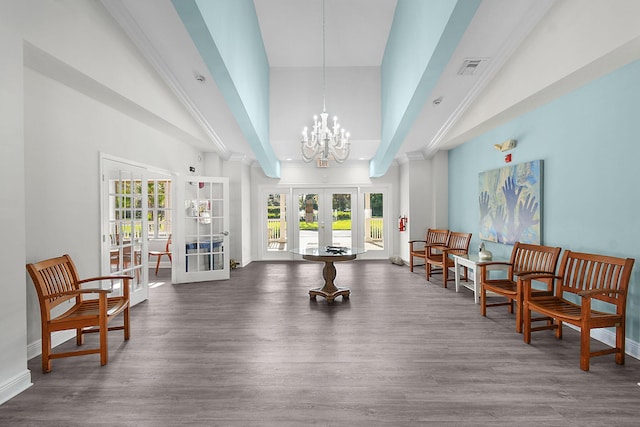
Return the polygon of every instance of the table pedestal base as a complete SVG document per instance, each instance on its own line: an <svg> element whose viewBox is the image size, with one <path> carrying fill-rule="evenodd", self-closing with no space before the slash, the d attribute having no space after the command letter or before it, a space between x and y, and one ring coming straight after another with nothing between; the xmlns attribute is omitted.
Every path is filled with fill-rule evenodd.
<svg viewBox="0 0 640 427"><path fill-rule="evenodd" d="M348 299L350 294L350 289L346 288L340 288L334 285L334 281L336 274L336 269L333 262L326 259L324 259L325 263L323 270L323 276L325 280L325 285L321 288L317 288L309 290L310 299L315 300L317 296L325 297L328 302L332 302L337 296L342 296L344 300ZM355 258L354 255L351 259Z"/></svg>
<svg viewBox="0 0 640 427"><path fill-rule="evenodd" d="M336 288L336 291L332 292L327 292L324 287L322 288L311 289L309 292L310 299L315 300L317 295L325 298L329 302L333 302L334 299L339 296L343 296L343 300L349 299L350 289L346 288Z"/></svg>

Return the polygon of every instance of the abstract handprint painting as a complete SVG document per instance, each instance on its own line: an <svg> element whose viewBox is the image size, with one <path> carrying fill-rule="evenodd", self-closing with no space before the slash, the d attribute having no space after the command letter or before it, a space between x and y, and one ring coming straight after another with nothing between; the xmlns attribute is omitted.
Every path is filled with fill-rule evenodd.
<svg viewBox="0 0 640 427"><path fill-rule="evenodd" d="M542 180L542 160L518 164L480 173L479 181L480 239L506 244L513 244L518 241L525 243L541 244Z"/></svg>

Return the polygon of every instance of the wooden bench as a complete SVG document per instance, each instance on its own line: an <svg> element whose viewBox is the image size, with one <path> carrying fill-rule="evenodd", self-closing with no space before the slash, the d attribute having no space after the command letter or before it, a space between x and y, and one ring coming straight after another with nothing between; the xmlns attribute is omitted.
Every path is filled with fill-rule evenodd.
<svg viewBox="0 0 640 427"><path fill-rule="evenodd" d="M25 265L35 286L40 306L42 335L42 368L45 373L51 371L52 359L66 357L99 353L101 365L106 365L108 360L107 331L112 330L124 330L124 339L128 340L130 336L129 317L129 284L130 276L104 276L80 280L75 266L69 255L63 256ZM79 347L84 341L84 334L98 332L100 336L98 348L56 353L51 352L51 333L56 331L76 329L76 343ZM122 295L108 297L112 290L99 288L83 289L82 285L91 282L122 280ZM108 327L112 319L123 312L123 325ZM98 298L88 299L84 298L93 294ZM69 307L58 307L65 302ZM54 314L64 308L64 313Z"/></svg>
<svg viewBox="0 0 640 427"><path fill-rule="evenodd" d="M581 336L580 364L581 370L588 371L591 357L614 353L616 364L624 364L625 354L625 323L627 291L634 260L600 255L581 253L565 250L557 276L541 274L532 274L521 277L524 291L524 342L530 344L532 331L555 329L557 339L562 338L562 324L566 323L579 327ZM593 352L590 351L590 329L615 327L616 333L615 347ZM531 280L553 279L554 294L549 296L534 296L531 291ZM536 312L553 319L552 324L532 328L531 312ZM598 300L597 310L592 307L593 300ZM607 302L612 310L605 310Z"/></svg>
<svg viewBox="0 0 640 427"><path fill-rule="evenodd" d="M480 267L481 294L480 299L482 316L486 316L486 307L508 306L509 312L513 313L515 302L516 316L516 332L522 332L522 325L523 293L518 278L524 274L537 273L547 273L551 275L555 274L556 267L560 256L561 248L516 242L513 248L509 262L500 262L496 261L484 262ZM506 278L490 279L488 275L488 268L499 265L503 265L508 267ZM545 290L531 289L535 294L540 296L544 292L551 294L551 285L552 279L542 279L547 285ZM497 295L506 298L506 301L487 303L487 292L492 292Z"/></svg>

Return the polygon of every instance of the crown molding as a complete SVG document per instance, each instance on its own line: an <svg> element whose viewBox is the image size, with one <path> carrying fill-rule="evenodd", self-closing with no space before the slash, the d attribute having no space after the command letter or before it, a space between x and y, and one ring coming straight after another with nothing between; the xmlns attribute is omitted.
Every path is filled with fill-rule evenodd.
<svg viewBox="0 0 640 427"><path fill-rule="evenodd" d="M121 0L100 0L102 4L120 26L137 48L138 48L167 85L175 94L195 119L202 127L214 145L219 155L223 158L229 158L231 153L222 141L204 115L197 106L191 100L184 89L175 76L170 70L137 22L131 15Z"/></svg>

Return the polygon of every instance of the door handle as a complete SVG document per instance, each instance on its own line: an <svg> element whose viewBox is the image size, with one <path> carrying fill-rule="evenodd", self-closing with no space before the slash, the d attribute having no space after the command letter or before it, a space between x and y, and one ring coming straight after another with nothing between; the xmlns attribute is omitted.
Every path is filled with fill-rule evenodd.
<svg viewBox="0 0 640 427"><path fill-rule="evenodd" d="M221 234L225 236L228 236L229 234L229 232L227 231L222 231Z"/></svg>

